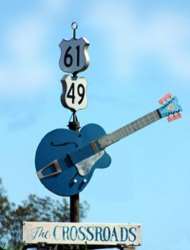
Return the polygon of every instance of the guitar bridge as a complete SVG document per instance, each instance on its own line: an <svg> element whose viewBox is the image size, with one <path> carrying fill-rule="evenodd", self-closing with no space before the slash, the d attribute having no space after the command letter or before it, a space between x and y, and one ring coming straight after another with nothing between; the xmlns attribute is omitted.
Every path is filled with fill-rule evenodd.
<svg viewBox="0 0 190 250"><path fill-rule="evenodd" d="M84 176L88 174L91 170L95 163L103 156L105 152L103 151L101 151L97 153L96 154L89 157L75 164L76 167L79 174L79 175Z"/></svg>

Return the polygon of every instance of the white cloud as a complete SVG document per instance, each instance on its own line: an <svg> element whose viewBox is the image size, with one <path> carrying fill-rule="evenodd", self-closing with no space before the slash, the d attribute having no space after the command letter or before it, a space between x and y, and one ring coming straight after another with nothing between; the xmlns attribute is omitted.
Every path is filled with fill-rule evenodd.
<svg viewBox="0 0 190 250"><path fill-rule="evenodd" d="M52 23L57 13L65 11L64 7L65 1L57 0L56 1L50 0L39 3L38 8L22 15L22 16L15 21L14 17L6 28L3 35L4 49L6 52L6 61L1 58L0 67L0 96L11 96L31 94L41 88L45 85L53 81L53 72L48 64L45 60L44 55L46 55L47 44L48 46L47 40L52 31Z"/></svg>
<svg viewBox="0 0 190 250"><path fill-rule="evenodd" d="M5 40L6 48L8 52L8 57L7 61L0 65L0 93L7 96L12 96L26 94L28 90L31 93L45 84L49 82L48 76L51 71L46 64L43 62L42 57L47 30L41 20L35 16L31 17L27 16L18 21L10 27L8 27L4 40Z"/></svg>
<svg viewBox="0 0 190 250"><path fill-rule="evenodd" d="M139 17L135 8L124 1L120 2L104 1L101 4L94 1L85 5L86 11L84 17L85 22L87 21L91 29L100 32L101 38L111 52L109 62L113 64L114 71L117 76L126 77L131 74L134 74L140 57L153 56L155 60L161 60L164 66L172 75L181 77L183 79L190 79L190 72L189 68L190 64L189 46L188 42L190 37L189 24L190 23L188 19L179 15L175 12L159 11L152 9L150 14L146 16L142 20L142 16ZM6 52L6 60L0 60L0 96L7 95L11 96L34 92L53 81L53 72L45 58L48 40L52 31L55 27L56 20L57 16L65 18L64 14L68 8L69 4L68 0L42 0L36 9L24 14L16 20L13 18L4 31L4 49Z"/></svg>
<svg viewBox="0 0 190 250"><path fill-rule="evenodd" d="M47 31L47 29L45 25L39 18L33 17L26 17L21 20L8 29L7 33L6 34L6 43L9 50L12 54L12 56L16 58L19 62L25 60L23 61L31 60L41 54L41 52L43 49L43 45Z"/></svg>
<svg viewBox="0 0 190 250"><path fill-rule="evenodd" d="M27 90L29 91L41 86L47 79L47 74L45 70L45 66L40 56L41 56L43 49L43 41L42 36L44 35L44 31L42 27L32 20L26 20L25 22L17 24L9 29L6 35L6 48L8 52L7 57L8 55L7 61L0 65L0 93L4 95L13 95L21 94Z"/></svg>
<svg viewBox="0 0 190 250"><path fill-rule="evenodd" d="M66 6L68 4L66 0L44 0L43 7L45 9L46 13L48 13L52 15L57 15L57 13L63 10Z"/></svg>
<svg viewBox="0 0 190 250"><path fill-rule="evenodd" d="M189 70L190 62L189 40L190 36L190 32L189 28L190 22L187 17L179 15L179 12L172 12L164 10L151 9L151 13L145 13L142 20L142 16L138 15L135 8L125 2L120 3L120 2L105 2L102 5L95 4L92 8L87 19L93 29L96 29L103 34L102 38L107 43L108 47L112 52L112 61L114 64L114 68L118 75L126 76L135 70L136 66L135 63L139 60L142 55L145 57L150 55L154 57L154 60L161 60L165 68L169 71L171 75L178 76L184 79L190 79L190 74Z"/></svg>
<svg viewBox="0 0 190 250"><path fill-rule="evenodd" d="M7 65L3 68L1 65L0 70L0 94L8 97L12 97L18 95L23 95L30 94L30 95L38 89L42 87L46 84L50 82L51 76L51 75L47 69L48 68L44 68L43 69L41 65L37 66L37 65L30 67L21 65L15 66L14 65L15 68L11 67L11 65Z"/></svg>

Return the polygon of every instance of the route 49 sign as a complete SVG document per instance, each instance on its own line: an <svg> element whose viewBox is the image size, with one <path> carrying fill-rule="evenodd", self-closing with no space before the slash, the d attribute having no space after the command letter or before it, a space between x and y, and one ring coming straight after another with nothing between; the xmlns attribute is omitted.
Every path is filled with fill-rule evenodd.
<svg viewBox="0 0 190 250"><path fill-rule="evenodd" d="M60 46L61 50L61 56L59 61L59 65L62 71L69 73L75 74L75 76L78 72L83 71L88 67L89 63L89 56L87 50L89 43L86 38L81 38L79 39L73 38L69 40L67 40L63 39L59 46Z"/></svg>
<svg viewBox="0 0 190 250"><path fill-rule="evenodd" d="M67 75L61 80L63 89L63 93L61 96L61 101L63 105L64 106L69 109L73 111L76 111L81 109L85 109L87 105L87 94L86 96L87 83L86 79L82 77L73 77L69 75Z"/></svg>

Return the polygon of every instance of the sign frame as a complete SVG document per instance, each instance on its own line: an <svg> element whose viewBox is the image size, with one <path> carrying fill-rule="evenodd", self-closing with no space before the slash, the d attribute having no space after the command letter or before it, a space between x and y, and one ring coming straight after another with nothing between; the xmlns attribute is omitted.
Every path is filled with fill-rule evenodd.
<svg viewBox="0 0 190 250"><path fill-rule="evenodd" d="M90 60L88 52L88 48L90 44L88 40L84 37L82 37L78 39L74 38L72 38L69 40L63 39L59 45L59 46L61 50L61 55L59 61L59 65L60 69L64 72L71 73L75 75L80 72L85 70L89 67Z"/></svg>
<svg viewBox="0 0 190 250"><path fill-rule="evenodd" d="M71 110L71 111L75 112L79 110L86 109L87 105L88 105L87 94L87 83L88 85L86 78L82 77L74 77L68 74L64 76L61 81L62 85L62 89L61 102L64 107Z"/></svg>

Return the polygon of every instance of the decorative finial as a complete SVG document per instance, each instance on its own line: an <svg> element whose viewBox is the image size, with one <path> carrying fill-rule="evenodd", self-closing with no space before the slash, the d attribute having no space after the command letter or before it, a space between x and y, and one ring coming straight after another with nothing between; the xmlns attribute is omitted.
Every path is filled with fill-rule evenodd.
<svg viewBox="0 0 190 250"><path fill-rule="evenodd" d="M74 21L73 23L72 21L71 27L73 31L73 39L76 39L76 30L78 29L78 25L76 21Z"/></svg>

